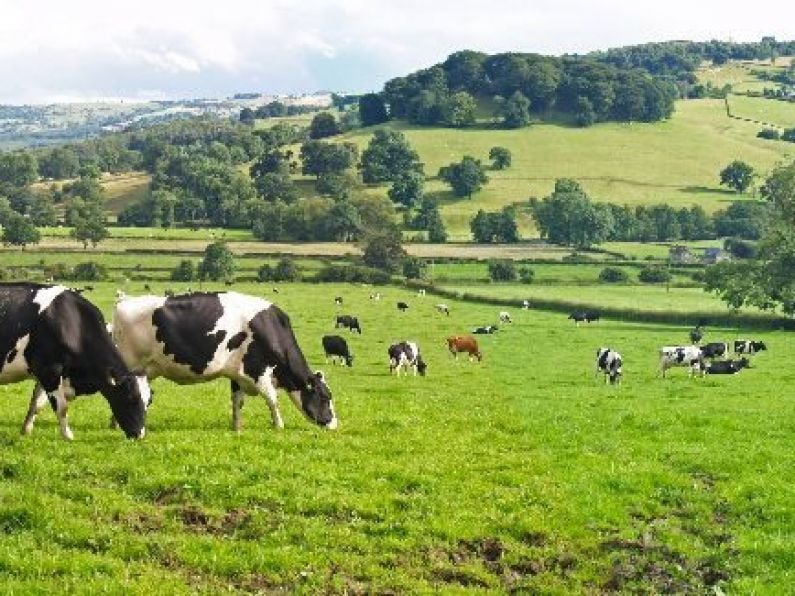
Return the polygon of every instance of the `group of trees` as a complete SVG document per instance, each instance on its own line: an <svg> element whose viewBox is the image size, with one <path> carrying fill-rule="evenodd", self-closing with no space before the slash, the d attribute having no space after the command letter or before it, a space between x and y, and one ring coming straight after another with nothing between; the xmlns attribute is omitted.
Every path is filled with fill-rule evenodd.
<svg viewBox="0 0 795 596"><path fill-rule="evenodd" d="M670 117L677 92L672 84L639 68L620 67L605 61L585 57L567 56L562 58L532 54L510 53L488 55L473 51L461 51L451 55L442 63L387 82L380 96L368 95L359 102L363 124L377 123L385 118L405 119L418 124L460 127L474 124L478 97L497 97L496 113L505 127L514 128L528 125L532 113L542 113L554 105L559 111L571 114L581 126L604 120L636 121L654 121Z"/></svg>
<svg viewBox="0 0 795 596"><path fill-rule="evenodd" d="M583 248L606 241L637 241L641 242L712 239L718 236L732 236L753 240L760 237L767 225L769 209L763 202L742 201L733 203L726 209L709 216L700 206L684 207L677 209L665 204L631 206L593 202L577 182L570 179L558 179L553 192L542 200L531 199L531 209L541 236L551 242Z"/></svg>
<svg viewBox="0 0 795 596"><path fill-rule="evenodd" d="M516 221L515 210L511 207L505 207L501 211L488 213L480 209L470 222L470 228L475 242L482 243L516 243L520 240Z"/></svg>
<svg viewBox="0 0 795 596"><path fill-rule="evenodd" d="M706 272L706 286L708 290L716 293L731 307L753 306L765 309L780 308L786 315L795 316L795 162L775 168L767 178L760 191L772 210L768 228L763 234L757 246L755 258L734 262L723 262L708 268Z"/></svg>

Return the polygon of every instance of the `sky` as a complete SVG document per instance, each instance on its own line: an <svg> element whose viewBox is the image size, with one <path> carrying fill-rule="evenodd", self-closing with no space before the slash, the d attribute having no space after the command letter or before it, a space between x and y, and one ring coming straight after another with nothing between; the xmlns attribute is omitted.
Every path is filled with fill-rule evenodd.
<svg viewBox="0 0 795 596"><path fill-rule="evenodd" d="M386 80L438 62L454 51L468 48L487 52L522 51L546 54L580 53L624 45L674 39L755 41L768 34L782 40L795 38L795 1L675 0L498 0L493 2L465 0L151 0L0 0L0 103L9 104L88 100L104 98L146 99L226 97L237 92L300 93L319 91L358 92L380 90Z"/></svg>

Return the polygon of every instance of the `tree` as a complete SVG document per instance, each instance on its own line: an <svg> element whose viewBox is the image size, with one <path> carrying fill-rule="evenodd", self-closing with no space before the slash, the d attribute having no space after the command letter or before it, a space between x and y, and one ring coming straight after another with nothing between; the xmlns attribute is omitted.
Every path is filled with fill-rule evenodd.
<svg viewBox="0 0 795 596"><path fill-rule="evenodd" d="M363 151L361 161L363 181L368 184L392 181L405 172L414 171L422 173L422 167L417 152L412 149L403 133L392 130L380 129L375 132L366 149Z"/></svg>
<svg viewBox="0 0 795 596"><path fill-rule="evenodd" d="M464 156L460 162L451 164L439 170L439 178L448 183L451 187L455 196L471 198L472 194L480 190L489 180L480 161L470 156Z"/></svg>
<svg viewBox="0 0 795 596"><path fill-rule="evenodd" d="M530 101L527 97L517 90L506 100L499 101L499 115L503 118L503 127L513 129L527 126L530 122Z"/></svg>
<svg viewBox="0 0 795 596"><path fill-rule="evenodd" d="M72 178L77 175L80 165L77 155L71 147L56 147L39 158L38 166L40 175L45 178L59 179Z"/></svg>
<svg viewBox="0 0 795 596"><path fill-rule="evenodd" d="M428 241L434 243L443 243L447 242L448 236L441 214L437 207L428 214L427 221Z"/></svg>
<svg viewBox="0 0 795 596"><path fill-rule="evenodd" d="M28 212L32 224L36 226L55 226L57 223L57 214L51 195L37 195L31 203Z"/></svg>
<svg viewBox="0 0 795 596"><path fill-rule="evenodd" d="M329 112L322 112L315 115L311 121L309 133L310 138L316 140L338 135L341 131L334 115Z"/></svg>
<svg viewBox="0 0 795 596"><path fill-rule="evenodd" d="M2 235L2 243L5 245L13 245L20 246L24 249L28 244L38 244L41 236L40 233L29 219L17 213L13 213L4 220Z"/></svg>
<svg viewBox="0 0 795 596"><path fill-rule="evenodd" d="M309 141L301 146L300 154L302 162L302 173L306 175L313 175L319 178L322 174L338 174L350 168L355 164L358 154L358 148L353 143L327 143L320 141Z"/></svg>
<svg viewBox="0 0 795 596"><path fill-rule="evenodd" d="M542 237L555 244L571 245L581 249L605 241L612 230L613 220L611 209L606 205L592 203L582 188L575 180L563 178L557 180L552 194L540 201L532 198L531 203L532 213Z"/></svg>
<svg viewBox="0 0 795 596"><path fill-rule="evenodd" d="M495 242L508 243L514 243L519 241L518 229L516 223L514 209L507 207L499 212L488 213L480 209L470 222L470 228L472 232L474 240L479 243L491 243Z"/></svg>
<svg viewBox="0 0 795 596"><path fill-rule="evenodd" d="M504 147L495 146L490 149L489 154L489 158L492 162L492 167L496 170L501 170L509 168L512 162L512 155L510 150Z"/></svg>
<svg viewBox="0 0 795 596"><path fill-rule="evenodd" d="M603 268L598 275L598 281L605 283L624 283L628 281L629 277L627 272L622 268L608 266Z"/></svg>
<svg viewBox="0 0 795 596"><path fill-rule="evenodd" d="M289 174L282 172L268 172L254 179L254 184L258 195L266 200L271 201L281 199L288 203L294 201L297 197L297 190Z"/></svg>
<svg viewBox="0 0 795 596"><path fill-rule="evenodd" d="M394 231L372 235L366 241L363 251L363 261L367 266L393 273L397 271L401 263L406 256L406 253L401 244L400 232L397 230Z"/></svg>
<svg viewBox="0 0 795 596"><path fill-rule="evenodd" d="M420 203L423 197L424 177L421 173L413 170L409 170L397 176L388 192L388 196L393 202L398 203L406 207L411 208Z"/></svg>
<svg viewBox="0 0 795 596"><path fill-rule="evenodd" d="M517 272L513 261L507 260L490 260L488 263L488 272L490 280L495 282L508 281L515 281L517 278Z"/></svg>
<svg viewBox="0 0 795 596"><path fill-rule="evenodd" d="M768 176L762 188L762 194L769 202L773 210L770 228L758 244L756 258L735 262L723 262L707 268L705 275L705 290L718 294L731 308L739 308L746 305L766 309L780 308L787 316L795 314L795 227L795 162L775 168Z"/></svg>
<svg viewBox="0 0 795 596"><path fill-rule="evenodd" d="M254 110L248 107L243 107L240 112L239 117L240 122L244 124L253 125L256 119L256 114Z"/></svg>
<svg viewBox="0 0 795 596"><path fill-rule="evenodd" d="M362 126L366 127L380 124L388 120L388 116L385 103L383 99L379 94L373 93L369 93L362 95L359 99L359 114Z"/></svg>
<svg viewBox="0 0 795 596"><path fill-rule="evenodd" d="M591 126L597 120L597 115L592 102L586 97L581 96L576 99L575 108L575 121L578 126L583 127Z"/></svg>
<svg viewBox="0 0 795 596"><path fill-rule="evenodd" d="M6 184L15 187L22 187L30 185L38 179L38 165L36 157L31 152L24 151L4 152L0 152L0 184Z"/></svg>
<svg viewBox="0 0 795 596"><path fill-rule="evenodd" d="M173 281L181 281L185 282L194 280L196 276L196 268L192 261L185 259L180 261L180 262L170 274L170 279Z"/></svg>
<svg viewBox="0 0 795 596"><path fill-rule="evenodd" d="M402 268L404 277L415 280L424 278L427 265L424 261L416 257L408 257L403 260Z"/></svg>
<svg viewBox="0 0 795 596"><path fill-rule="evenodd" d="M321 195L328 196L336 200L343 200L349 198L352 190L357 182L355 176L348 172L340 173L325 173L319 176L316 182L316 189Z"/></svg>
<svg viewBox="0 0 795 596"><path fill-rule="evenodd" d="M234 255L224 242L215 242L208 245L205 250L203 258L198 268L198 276L200 280L210 280L215 281L232 279L235 271Z"/></svg>
<svg viewBox="0 0 795 596"><path fill-rule="evenodd" d="M745 192L751 185L756 175L754 168L741 160L736 160L732 162L720 172L720 180L722 185L728 186L739 193Z"/></svg>
<svg viewBox="0 0 795 596"><path fill-rule="evenodd" d="M473 125L476 121L476 113L477 105L472 95L464 91L460 91L449 96L442 104L442 123L450 127L461 128Z"/></svg>
<svg viewBox="0 0 795 596"><path fill-rule="evenodd" d="M66 219L68 224L73 226L70 235L75 239L83 243L84 249L88 248L89 242L94 248L100 242L109 236L109 232L106 227L107 219L101 199L92 198L92 199L75 198L71 201L67 211Z"/></svg>

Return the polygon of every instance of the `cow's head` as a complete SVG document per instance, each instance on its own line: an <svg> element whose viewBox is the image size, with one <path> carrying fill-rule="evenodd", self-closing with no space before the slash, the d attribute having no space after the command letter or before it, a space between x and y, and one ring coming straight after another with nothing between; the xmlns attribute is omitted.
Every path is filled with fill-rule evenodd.
<svg viewBox="0 0 795 596"><path fill-rule="evenodd" d="M353 355L350 354L345 357L345 362L346 366L351 367L352 367L353 359L354 359Z"/></svg>
<svg viewBox="0 0 795 596"><path fill-rule="evenodd" d="M336 429L338 424L333 405L331 392L325 381L323 373L319 371L310 377L305 387L301 389L300 393L301 409L308 418L320 426L332 430Z"/></svg>
<svg viewBox="0 0 795 596"><path fill-rule="evenodd" d="M623 374L622 365L620 362L609 371L609 378L610 384L620 384Z"/></svg>
<svg viewBox="0 0 795 596"><path fill-rule="evenodd" d="M145 434L145 423L146 411L152 400L152 393L146 376L129 373L120 374L111 370L108 374L107 389L103 392L108 400L114 417L128 438L141 439Z"/></svg>
<svg viewBox="0 0 795 596"><path fill-rule="evenodd" d="M762 341L758 341L757 343L756 341L756 351L760 351L767 350L766 344Z"/></svg>
<svg viewBox="0 0 795 596"><path fill-rule="evenodd" d="M418 373L422 376L425 376L427 368L427 363L426 365L425 361L420 358L418 358L417 363L417 369Z"/></svg>

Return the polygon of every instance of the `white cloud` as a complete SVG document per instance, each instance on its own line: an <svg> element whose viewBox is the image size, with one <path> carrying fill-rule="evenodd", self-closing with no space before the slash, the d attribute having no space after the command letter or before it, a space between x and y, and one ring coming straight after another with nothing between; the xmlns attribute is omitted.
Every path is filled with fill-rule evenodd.
<svg viewBox="0 0 795 596"><path fill-rule="evenodd" d="M626 44L677 38L755 40L764 35L792 38L795 7L793 2L761 0L750 9L747 3L681 0L653 3L630 0L534 0L504 0L492 4L471 0L315 0L300 2L289 0L230 0L208 3L183 0L141 0L131 3L90 0L0 0L0 102L36 98L37 94L132 95L143 93L225 95L239 90L308 91L331 84L340 89L361 86L378 89L386 79L441 60L450 52L467 47L489 52L513 50L545 53L582 52Z"/></svg>

